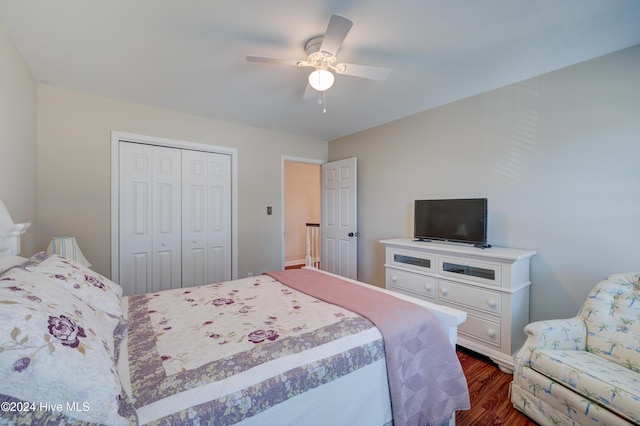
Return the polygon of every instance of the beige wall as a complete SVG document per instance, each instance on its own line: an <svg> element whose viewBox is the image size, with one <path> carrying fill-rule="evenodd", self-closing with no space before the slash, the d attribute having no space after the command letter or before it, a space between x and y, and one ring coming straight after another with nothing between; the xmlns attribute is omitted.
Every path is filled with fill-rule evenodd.
<svg viewBox="0 0 640 426"><path fill-rule="evenodd" d="M424 198L489 197L489 240L494 245L536 249L539 253L532 261L531 316L534 320L574 315L591 288L608 274L640 269L638 245L640 236L640 45L606 56L437 108L331 142L329 146L329 160L358 156L359 265L357 274L361 280L384 286L384 249L377 241L384 238L411 236L413 225L413 200Z"/></svg>
<svg viewBox="0 0 640 426"><path fill-rule="evenodd" d="M282 236L282 194L281 159L283 155L323 160L327 157L327 142L303 137L294 136L123 102L49 86L40 86L38 97L38 216L40 227L38 246L44 250L50 237L60 235L72 235L76 237L83 252L98 272L110 277L110 179L111 130L236 148L238 152L238 227L239 277L281 268L283 259ZM266 216L266 206L273 206L273 215Z"/></svg>
<svg viewBox="0 0 640 426"><path fill-rule="evenodd" d="M27 66L2 27L0 29L0 198L6 206L16 223L31 222L31 227L22 238L22 255L30 255L35 251L38 230L37 221L36 151L37 147L37 84Z"/></svg>
<svg viewBox="0 0 640 426"><path fill-rule="evenodd" d="M284 165L285 171L284 194L285 218L285 263L290 262L304 261L306 254L306 223L320 223L321 181L321 166L317 164L312 164L299 162L285 161Z"/></svg>
<svg viewBox="0 0 640 426"><path fill-rule="evenodd" d="M532 320L573 315L594 283L611 272L640 269L637 256L640 173L637 161L640 156L640 50L639 46L425 112L331 142L318 141L69 91L61 88L38 85L2 28L0 32L0 195L17 222L32 222L32 227L23 238L24 256L45 248L51 235L75 235L97 272L110 275L110 134L112 130L238 148L239 224L239 276L279 268L282 261L281 156L330 160L359 156L359 276L365 281L384 286L383 251L378 239L412 234L412 200L419 198L485 196L489 198L489 234L492 244L536 249L540 253L532 261ZM266 206L274 206L274 216L265 215Z"/></svg>

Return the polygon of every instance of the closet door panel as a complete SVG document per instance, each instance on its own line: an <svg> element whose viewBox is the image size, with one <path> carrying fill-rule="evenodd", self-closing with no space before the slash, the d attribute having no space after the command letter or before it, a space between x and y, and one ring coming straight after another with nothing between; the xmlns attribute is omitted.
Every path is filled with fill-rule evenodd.
<svg viewBox="0 0 640 426"><path fill-rule="evenodd" d="M210 196L208 241L210 257L208 276L209 282L217 282L231 280L231 159L229 155L210 153L208 157L208 187Z"/></svg>
<svg viewBox="0 0 640 426"><path fill-rule="evenodd" d="M209 265L211 265L210 269L209 282L219 282L226 281L230 280L230 277L225 276L225 271L224 264L226 257L224 251L225 251L224 247L216 246L218 247L211 247L209 251Z"/></svg>
<svg viewBox="0 0 640 426"><path fill-rule="evenodd" d="M231 279L231 260L230 215L231 209L230 186L230 155L183 150L183 159L183 287L207 284Z"/></svg>
<svg viewBox="0 0 640 426"><path fill-rule="evenodd" d="M154 278L151 291L154 292L175 288L180 288L180 281L176 281L174 276L176 269L176 260L179 264L180 259L175 260L175 253L170 250L157 250L155 253L153 269L154 271Z"/></svg>
<svg viewBox="0 0 640 426"><path fill-rule="evenodd" d="M152 262L150 253L139 252L135 253L132 253L129 260L131 261L131 267L127 269L127 276L122 283L127 283L123 287L126 295L144 293L151 291L152 287L151 270L152 272Z"/></svg>
<svg viewBox="0 0 640 426"><path fill-rule="evenodd" d="M206 241L207 221L207 160L206 153L184 150L182 157L182 168L183 172L182 181L183 194L184 196L182 205L183 213L182 229L183 237L182 243L183 261L183 272L182 277L183 287L207 284L207 246Z"/></svg>
<svg viewBox="0 0 640 426"><path fill-rule="evenodd" d="M151 219L152 201L152 188L153 158L151 146L132 144L126 144L120 143L120 182L119 259L120 272L119 277L120 283L128 293L142 293L147 291L151 288L152 278L152 223Z"/></svg>
<svg viewBox="0 0 640 426"><path fill-rule="evenodd" d="M180 222L181 218L180 193L181 166L180 150L141 144L121 142L119 148L120 181L119 188L119 280L126 294L135 294L152 292L170 288L180 287L181 271L181 235Z"/></svg>
<svg viewBox="0 0 640 426"><path fill-rule="evenodd" d="M181 158L181 153L179 149L156 146L152 148L154 157L153 162L154 167L153 180L153 199L154 211L152 215L154 233L153 234L153 247L154 251L153 264L153 291L157 291L181 287L181 258L182 242L181 219L181 181L182 177L181 170L182 165Z"/></svg>

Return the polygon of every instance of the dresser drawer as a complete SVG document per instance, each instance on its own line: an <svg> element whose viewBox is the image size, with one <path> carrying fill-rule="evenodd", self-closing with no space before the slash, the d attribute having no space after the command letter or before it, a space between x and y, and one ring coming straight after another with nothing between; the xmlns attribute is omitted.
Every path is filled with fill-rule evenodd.
<svg viewBox="0 0 640 426"><path fill-rule="evenodd" d="M439 257L438 272L443 276L448 276L457 279L464 279L483 283L496 286L501 286L501 266L493 264L471 261L457 258Z"/></svg>
<svg viewBox="0 0 640 426"><path fill-rule="evenodd" d="M398 249L392 249L387 251L387 264L398 267L417 270L417 271L428 272L436 272L436 259L434 255L427 253Z"/></svg>
<svg viewBox="0 0 640 426"><path fill-rule="evenodd" d="M458 331L463 335L495 345L499 347L501 344L501 328L500 324L482 318L476 317L472 315L468 315L466 321L458 326Z"/></svg>
<svg viewBox="0 0 640 426"><path fill-rule="evenodd" d="M502 310L501 297L501 293L499 292L464 284L458 283L452 281L441 279L438 284L438 299L444 302L457 304L463 307L467 307L496 315L500 315Z"/></svg>
<svg viewBox="0 0 640 426"><path fill-rule="evenodd" d="M386 287L389 289L398 289L412 294L417 295L431 299L434 299L437 289L437 282L435 278L431 277L390 268L386 268Z"/></svg>

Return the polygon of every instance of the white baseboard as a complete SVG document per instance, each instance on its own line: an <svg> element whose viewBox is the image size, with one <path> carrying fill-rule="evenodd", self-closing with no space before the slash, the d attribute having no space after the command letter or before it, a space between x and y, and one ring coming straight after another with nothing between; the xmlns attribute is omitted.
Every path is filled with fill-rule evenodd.
<svg viewBox="0 0 640 426"><path fill-rule="evenodd" d="M299 259L301 260L297 260L285 261L285 267L295 266L300 265L306 265L306 260L304 259ZM315 262L318 263L320 262L320 258L319 257L315 259Z"/></svg>

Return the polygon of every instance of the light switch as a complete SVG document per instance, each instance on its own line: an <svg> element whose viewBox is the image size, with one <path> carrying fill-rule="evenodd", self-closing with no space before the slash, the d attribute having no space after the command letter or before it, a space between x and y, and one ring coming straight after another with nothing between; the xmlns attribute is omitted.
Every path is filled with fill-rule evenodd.
<svg viewBox="0 0 640 426"><path fill-rule="evenodd" d="M267 206L267 215L272 215L272 208L271 206Z"/></svg>

